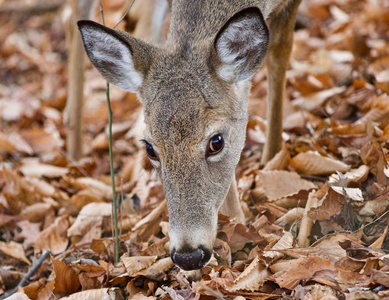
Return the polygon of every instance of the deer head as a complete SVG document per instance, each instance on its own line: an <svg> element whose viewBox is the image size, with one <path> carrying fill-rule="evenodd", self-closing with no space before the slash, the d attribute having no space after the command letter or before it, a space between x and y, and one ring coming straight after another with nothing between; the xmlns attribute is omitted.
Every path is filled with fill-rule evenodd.
<svg viewBox="0 0 389 300"><path fill-rule="evenodd" d="M123 89L137 94L143 105L146 127L144 134L144 141L147 154L162 182L168 205L170 227L169 232L171 242L170 250L173 261L181 268L187 270L197 269L203 266L210 260L217 229L217 219L218 211L230 188L231 182L245 142L247 118L247 103L252 77L262 64L268 46L269 32L259 8L251 7L217 16L212 20L204 20L197 15L189 13L187 22L175 12L174 1L170 32L166 44L162 46L154 46L121 31L111 29L90 21L82 21L78 23L87 53L91 61L108 81Z"/></svg>

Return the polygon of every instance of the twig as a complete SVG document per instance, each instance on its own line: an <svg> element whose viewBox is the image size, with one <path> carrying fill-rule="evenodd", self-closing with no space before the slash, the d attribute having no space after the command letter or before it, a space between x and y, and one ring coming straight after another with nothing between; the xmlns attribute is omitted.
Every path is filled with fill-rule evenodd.
<svg viewBox="0 0 389 300"><path fill-rule="evenodd" d="M113 217L114 228L115 250L115 263L119 263L119 241L118 218L118 209L116 193L115 181L113 161L112 140L112 112L110 98L109 87L109 83L107 80L106 87L106 95L108 107L109 125L109 137L108 135L109 143L109 157L110 165L111 183L112 187ZM99 2L103 25L105 25L103 9L101 2Z"/></svg>
<svg viewBox="0 0 389 300"><path fill-rule="evenodd" d="M122 216L123 216L122 211L122 207L124 199L123 182L123 178L120 178L120 185L121 191L119 207L117 208L119 208L120 218L120 237L122 234L122 223L123 225Z"/></svg>
<svg viewBox="0 0 389 300"><path fill-rule="evenodd" d="M132 0L131 4L130 5L125 12L121 18L121 19L116 23L117 24L112 27L115 28L120 24L131 9L135 1L136 0Z"/></svg>
<svg viewBox="0 0 389 300"><path fill-rule="evenodd" d="M327 179L322 177L312 175L308 175L302 174L299 176L304 179L314 181L327 182Z"/></svg>
<svg viewBox="0 0 389 300"><path fill-rule="evenodd" d="M71 162L71 164L79 170L82 175L86 177L90 177L90 175L82 168L78 162L74 159L66 152L61 149L59 149L59 153L64 156L67 160Z"/></svg>
<svg viewBox="0 0 389 300"><path fill-rule="evenodd" d="M45 259L51 254L50 250L45 250L47 251L44 251L40 258L39 258L29 270L22 279L17 286L10 291L0 296L0 300L5 299L18 291L19 287L21 287L25 285L27 281L37 270L42 264Z"/></svg>

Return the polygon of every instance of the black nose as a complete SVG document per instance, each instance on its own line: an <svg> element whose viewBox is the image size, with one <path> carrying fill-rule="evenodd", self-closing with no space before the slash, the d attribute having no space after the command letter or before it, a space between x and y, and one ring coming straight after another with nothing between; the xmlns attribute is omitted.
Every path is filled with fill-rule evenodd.
<svg viewBox="0 0 389 300"><path fill-rule="evenodd" d="M205 265L209 261L211 257L211 252L203 247L199 247L199 249L193 249L188 247L184 247L184 248L177 251L173 250L171 254L171 257L174 263L182 269L186 271L199 269Z"/></svg>

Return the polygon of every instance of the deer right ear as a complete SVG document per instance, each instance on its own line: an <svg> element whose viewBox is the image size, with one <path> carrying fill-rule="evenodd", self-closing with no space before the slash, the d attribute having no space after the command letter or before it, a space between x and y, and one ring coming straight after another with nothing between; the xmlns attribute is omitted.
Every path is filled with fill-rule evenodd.
<svg viewBox="0 0 389 300"><path fill-rule="evenodd" d="M238 83L242 81L250 79L261 66L267 51L269 40L269 32L261 12L258 8L252 7L239 12L232 17L221 29L217 35L214 44L218 62L216 68L218 74L224 81Z"/></svg>
<svg viewBox="0 0 389 300"><path fill-rule="evenodd" d="M124 90L137 93L143 84L144 76L150 64L152 50L150 46L126 33L106 27L92 21L82 20L77 23L80 30L85 48L88 56L93 64L105 78L109 82Z"/></svg>

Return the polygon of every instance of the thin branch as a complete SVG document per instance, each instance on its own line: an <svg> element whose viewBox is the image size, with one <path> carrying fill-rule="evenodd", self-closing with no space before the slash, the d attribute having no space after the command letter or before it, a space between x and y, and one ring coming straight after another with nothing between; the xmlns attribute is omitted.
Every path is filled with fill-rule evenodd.
<svg viewBox="0 0 389 300"><path fill-rule="evenodd" d="M131 4L130 5L125 12L121 18L116 24L116 25L113 26L113 28L116 28L123 20L127 14L128 14L132 7L135 2L135 0L132 0Z"/></svg>
<svg viewBox="0 0 389 300"><path fill-rule="evenodd" d="M118 200L116 194L115 177L114 173L112 143L112 113L109 90L110 86L107 80L106 87L106 96L108 107L109 127L108 125L109 132L108 136L109 142L109 152L110 172L111 176L112 194L112 198L113 206L112 204L114 234L115 246L115 263L119 263L119 241L118 218L118 203L117 205ZM102 20L103 25L105 25L103 7L100 1L100 9Z"/></svg>
<svg viewBox="0 0 389 300"><path fill-rule="evenodd" d="M38 269L42 264L45 259L51 254L50 250L45 250L41 256L34 264L25 275L18 285L10 291L0 296L0 300L8 298L10 296L18 291L19 287L21 287L25 285L28 280Z"/></svg>

